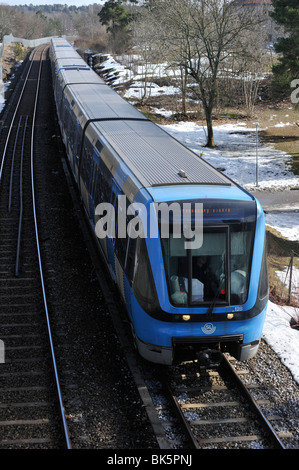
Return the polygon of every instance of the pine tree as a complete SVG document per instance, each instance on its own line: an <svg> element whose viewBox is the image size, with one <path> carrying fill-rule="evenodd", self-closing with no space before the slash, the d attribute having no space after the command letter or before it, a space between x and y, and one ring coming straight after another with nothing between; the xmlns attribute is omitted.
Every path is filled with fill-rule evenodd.
<svg viewBox="0 0 299 470"><path fill-rule="evenodd" d="M130 21L131 17L129 12L123 3L125 3L121 0L107 0L104 5L100 12L98 13L99 19L102 24L107 26L107 31L111 33L113 37L117 32L117 31L126 29Z"/></svg>
<svg viewBox="0 0 299 470"><path fill-rule="evenodd" d="M272 3L274 8L270 15L276 22L278 24L284 27L285 34L284 37L279 38L274 46L276 52L280 55L278 59L278 63L273 66L273 72L274 76L271 84L271 88L274 95L289 95L291 90L291 82L295 79L299 79L299 0L273 0Z"/></svg>

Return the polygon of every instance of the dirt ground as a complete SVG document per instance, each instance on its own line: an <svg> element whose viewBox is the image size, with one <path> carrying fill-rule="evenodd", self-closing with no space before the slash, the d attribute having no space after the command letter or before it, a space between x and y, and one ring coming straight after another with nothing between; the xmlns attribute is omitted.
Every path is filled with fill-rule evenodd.
<svg viewBox="0 0 299 470"><path fill-rule="evenodd" d="M16 63L15 44L9 44L4 47L4 51L1 59L1 63L3 68L3 80L5 83L10 76L13 71L14 66L15 67Z"/></svg>
<svg viewBox="0 0 299 470"><path fill-rule="evenodd" d="M292 156L292 169L295 174L299 175L299 107L297 110L290 102L285 101L275 106L260 107L256 112L254 117L256 121L252 120L247 124L252 127L252 122L259 122L260 135L261 140L265 143L273 143L277 149L285 152Z"/></svg>

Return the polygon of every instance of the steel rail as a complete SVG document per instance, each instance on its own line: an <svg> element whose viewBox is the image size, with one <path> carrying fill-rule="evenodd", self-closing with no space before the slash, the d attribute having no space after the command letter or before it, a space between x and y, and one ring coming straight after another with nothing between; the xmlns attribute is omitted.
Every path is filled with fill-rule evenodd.
<svg viewBox="0 0 299 470"><path fill-rule="evenodd" d="M42 65L42 58L46 48L43 48L39 69L37 89L34 106L31 136L31 176L32 198L36 242L38 257L40 277L42 288L44 305L47 323L50 346L55 377L60 409L63 426L67 449L71 449L71 446L68 428L67 426L61 390L56 360L49 317L48 305L46 295L43 271L41 257L39 238L38 229L36 208L35 199L34 172L34 136L36 116L39 92L39 88Z"/></svg>
<svg viewBox="0 0 299 470"><path fill-rule="evenodd" d="M18 230L17 251L16 257L15 274L17 278L19 275L19 263L20 253L21 235L22 231L23 211L23 180L22 182L23 176L23 163L24 151L25 139L28 117L29 116L26 116L25 121L23 132L22 145L21 153L20 172L20 202L19 221Z"/></svg>
<svg viewBox="0 0 299 470"><path fill-rule="evenodd" d="M9 214L11 211L11 207L12 193L13 179L14 169L14 165L16 150L17 145L18 141L18 137L20 130L23 117L21 116L20 116L17 129L14 145L12 159L11 165L10 180L9 193L8 210Z"/></svg>
<svg viewBox="0 0 299 470"><path fill-rule="evenodd" d="M237 385L240 391L244 394L250 405L258 416L260 421L273 441L276 447L280 449L286 449L279 437L262 411L254 399L252 395L244 383L240 378L227 358L223 354L223 359L221 363L221 368L226 372L227 372L233 376L234 381Z"/></svg>
<svg viewBox="0 0 299 470"><path fill-rule="evenodd" d="M190 425L188 421L185 417L181 407L176 397L173 393L167 379L167 373L166 375L163 366L158 369L158 376L161 383L171 403L174 408L175 412L179 419L180 423L184 430L190 443L191 448L200 449L199 441L194 434Z"/></svg>
<svg viewBox="0 0 299 470"><path fill-rule="evenodd" d="M24 93L25 88L27 84L28 78L31 71L31 69L33 65L33 60L36 54L37 50L36 49L33 53L32 59L26 76L24 80L24 83L17 103L16 106L9 129L8 134L6 138L6 142L4 147L0 169L0 185L1 183L3 170L6 154L10 136L14 123L20 104L22 98Z"/></svg>

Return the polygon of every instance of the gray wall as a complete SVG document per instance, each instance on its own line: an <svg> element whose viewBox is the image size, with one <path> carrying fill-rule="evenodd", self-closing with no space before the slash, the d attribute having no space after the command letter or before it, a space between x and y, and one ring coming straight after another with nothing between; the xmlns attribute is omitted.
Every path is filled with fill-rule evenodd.
<svg viewBox="0 0 299 470"><path fill-rule="evenodd" d="M42 44L49 43L52 37L47 37L36 39L30 40L21 38L17 38L10 34L11 35L6 35L3 37L3 41L1 46L0 47L0 62L1 60L4 49L4 46L11 43L21 43L26 47L36 47ZM2 64L0 64L0 85L2 81ZM71 40L72 39L64 36L67 39Z"/></svg>

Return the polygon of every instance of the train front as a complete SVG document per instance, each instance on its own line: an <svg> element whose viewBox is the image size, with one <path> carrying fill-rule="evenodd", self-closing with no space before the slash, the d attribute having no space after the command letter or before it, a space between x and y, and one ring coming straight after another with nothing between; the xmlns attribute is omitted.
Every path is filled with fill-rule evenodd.
<svg viewBox="0 0 299 470"><path fill-rule="evenodd" d="M143 242L143 251L147 250L149 267L143 266L143 272L136 298L138 303L133 310L133 320L138 348L142 356L153 362L168 364L188 358L196 358L207 365L217 364L222 351L228 351L239 360L247 360L256 354L262 333L268 298L268 285L266 259L264 214L258 201L250 195L236 187L216 192L214 187L186 188L178 192L173 188L150 188L154 203L158 237L148 235ZM150 303L143 303L142 282L145 290L152 299ZM196 199L190 197L191 194L201 194ZM154 211L150 207L148 203L148 215ZM147 222L153 224L153 216Z"/></svg>

